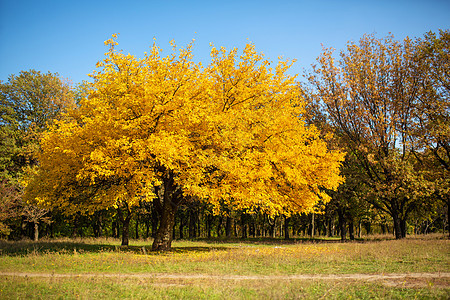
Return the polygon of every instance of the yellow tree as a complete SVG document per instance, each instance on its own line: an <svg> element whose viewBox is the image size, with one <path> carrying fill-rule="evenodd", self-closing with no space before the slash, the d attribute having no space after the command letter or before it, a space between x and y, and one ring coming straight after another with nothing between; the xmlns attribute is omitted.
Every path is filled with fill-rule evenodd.
<svg viewBox="0 0 450 300"><path fill-rule="evenodd" d="M28 185L26 195L50 206L58 206L70 212L83 211L88 213L103 208L129 208L143 201L153 201L161 211L160 225L153 244L153 250L168 250L171 246L175 212L183 200L198 199L212 203L218 214L221 204L226 203L240 209L249 210L258 207L271 214L307 211L320 199L327 201L328 197L322 189L335 189L342 180L338 170L344 155L337 151L329 151L315 126L306 126L302 118L303 104L294 78L286 74L291 64L282 60L273 68L250 43L239 56L236 49L230 50L212 48L210 65L205 67L192 61L192 44L179 50L173 42L173 53L167 56L161 56L161 49L154 44L150 52L140 59L116 50L115 36L105 43L111 48L92 76L94 81L88 92L88 97L80 101L79 107L71 111L46 134L42 141L42 152L40 156L40 168Z"/></svg>

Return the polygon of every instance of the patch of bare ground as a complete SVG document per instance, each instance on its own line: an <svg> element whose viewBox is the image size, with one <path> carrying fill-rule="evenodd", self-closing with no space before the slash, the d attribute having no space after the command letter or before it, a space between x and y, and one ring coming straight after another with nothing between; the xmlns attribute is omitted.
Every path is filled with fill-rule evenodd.
<svg viewBox="0 0 450 300"><path fill-rule="evenodd" d="M135 273L131 274L121 273L92 273L70 274L48 273L14 272L0 272L0 277L4 276L11 277L32 277L55 278L89 278L93 277L102 278L119 278L152 279L156 280L155 284L163 286L179 285L183 280L191 280L238 281L246 280L253 281L297 280L332 281L354 281L377 282L383 285L391 287L414 288L430 287L441 288L450 288L450 273L402 273L380 274L308 274L286 275L219 275L197 274L178 274L156 273Z"/></svg>

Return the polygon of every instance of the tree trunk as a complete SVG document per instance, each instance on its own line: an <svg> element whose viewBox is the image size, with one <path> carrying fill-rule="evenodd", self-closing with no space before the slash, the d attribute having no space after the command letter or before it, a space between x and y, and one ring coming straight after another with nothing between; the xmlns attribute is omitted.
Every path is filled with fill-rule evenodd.
<svg viewBox="0 0 450 300"><path fill-rule="evenodd" d="M79 220L78 216L75 216L73 220L73 227L72 232L70 236L72 238L76 237L78 229L78 225L79 221L78 218Z"/></svg>
<svg viewBox="0 0 450 300"><path fill-rule="evenodd" d="M222 235L222 228L223 216L221 216L215 219L219 220L217 221L217 225L216 229L217 237L221 237Z"/></svg>
<svg viewBox="0 0 450 300"><path fill-rule="evenodd" d="M210 239L212 235L211 236L212 226L213 218L210 214L206 215L206 226L207 234L207 238Z"/></svg>
<svg viewBox="0 0 450 300"><path fill-rule="evenodd" d="M289 226L290 218L285 216L285 223L284 230L285 240L289 240L290 239L289 232Z"/></svg>
<svg viewBox="0 0 450 300"><path fill-rule="evenodd" d="M179 232L179 236L180 240L184 239L184 230L185 224L182 218L180 221Z"/></svg>
<svg viewBox="0 0 450 300"><path fill-rule="evenodd" d="M119 233L120 229L119 222L117 221L113 221L112 224L112 234L114 238L118 238L119 237Z"/></svg>
<svg viewBox="0 0 450 300"><path fill-rule="evenodd" d="M50 222L50 229L49 227L50 233L50 238L53 239L54 237L54 227L53 223L54 225L53 221L51 224Z"/></svg>
<svg viewBox="0 0 450 300"><path fill-rule="evenodd" d="M158 230L152 246L152 250L157 251L166 251L170 250L173 237L172 235L175 219L176 212L183 199L182 196L181 189L175 185L173 175L173 173L169 171L165 177L163 183L163 189L162 193L157 193L158 197L157 201L161 201L158 204L162 210L161 213L161 217Z"/></svg>
<svg viewBox="0 0 450 300"><path fill-rule="evenodd" d="M157 231L155 239L152 246L152 250L157 251L165 251L170 250L171 246L172 238L172 234L175 221L175 215L177 207L172 205L169 201L165 201L162 213L159 227Z"/></svg>
<svg viewBox="0 0 450 300"><path fill-rule="evenodd" d="M176 238L176 218L175 216L174 224L172 228L172 239L175 240Z"/></svg>
<svg viewBox="0 0 450 300"><path fill-rule="evenodd" d="M101 212L98 212L93 215L93 219L92 226L95 238L96 237L101 237L102 235L102 217Z"/></svg>
<svg viewBox="0 0 450 300"><path fill-rule="evenodd" d="M344 216L343 212L341 208L339 208L338 211L338 215L339 229L341 237L341 241L345 241L346 239L346 229Z"/></svg>
<svg viewBox="0 0 450 300"><path fill-rule="evenodd" d="M447 197L447 219L448 235L448 239L450 239L450 197L448 194ZM445 228L444 229L445 231Z"/></svg>
<svg viewBox="0 0 450 300"><path fill-rule="evenodd" d="M100 212L98 219L98 237L104 236L103 235L103 220L102 215Z"/></svg>
<svg viewBox="0 0 450 300"><path fill-rule="evenodd" d="M39 229L38 222L34 222L34 241L37 242L39 238Z"/></svg>
<svg viewBox="0 0 450 300"><path fill-rule="evenodd" d="M327 220L327 235L328 237L332 237L332 219L330 216Z"/></svg>
<svg viewBox="0 0 450 300"><path fill-rule="evenodd" d="M314 238L315 228L315 215L316 214L312 213L311 224L311 238Z"/></svg>
<svg viewBox="0 0 450 300"><path fill-rule="evenodd" d="M400 220L398 216L393 216L394 230L396 240L397 239L401 239L402 237L401 233L401 229Z"/></svg>
<svg viewBox="0 0 450 300"><path fill-rule="evenodd" d="M242 239L246 239L248 237L247 232L247 214L246 216L243 212L241 215L241 237Z"/></svg>
<svg viewBox="0 0 450 300"><path fill-rule="evenodd" d="M135 235L136 239L139 239L139 218L140 217L136 216L136 222L135 226L136 224L135 229Z"/></svg>
<svg viewBox="0 0 450 300"><path fill-rule="evenodd" d="M358 227L358 238L361 238L362 236L362 231L361 233L362 229L362 224L361 220L359 220Z"/></svg>
<svg viewBox="0 0 450 300"><path fill-rule="evenodd" d="M192 239L196 237L196 224L197 218L196 213L194 210L194 208L191 208L190 212L189 210L189 239Z"/></svg>
<svg viewBox="0 0 450 300"><path fill-rule="evenodd" d="M158 227L159 219L159 215L160 215L155 208L153 208L151 216L151 222L152 232L151 237L154 238L156 237L156 235Z"/></svg>
<svg viewBox="0 0 450 300"><path fill-rule="evenodd" d="M242 228L241 237L242 239L246 239L248 237L247 232L247 227L248 227L246 223L244 223L243 225L242 223L241 230Z"/></svg>
<svg viewBox="0 0 450 300"><path fill-rule="evenodd" d="M118 208L118 215L119 219L122 224L122 246L128 246L129 244L129 226L132 214L128 207L129 206L125 203L124 207L127 212L127 214L125 217L121 208Z"/></svg>
<svg viewBox="0 0 450 300"><path fill-rule="evenodd" d="M145 222L146 228L146 238L150 237L149 236L150 230L150 220L148 219L147 218Z"/></svg>
<svg viewBox="0 0 450 300"><path fill-rule="evenodd" d="M398 239L402 239L402 229L401 220L397 210L393 209L391 212L391 215L393 219L394 230L395 238Z"/></svg>
<svg viewBox="0 0 450 300"><path fill-rule="evenodd" d="M256 238L256 228L255 221L252 217L249 227L249 234L254 238Z"/></svg>
<svg viewBox="0 0 450 300"><path fill-rule="evenodd" d="M124 246L128 246L129 244L129 223L130 223L128 218L124 218L126 219L122 222L122 241L121 245Z"/></svg>
<svg viewBox="0 0 450 300"><path fill-rule="evenodd" d="M349 235L351 241L355 240L354 230L354 226L353 219L350 219L348 223Z"/></svg>
<svg viewBox="0 0 450 300"><path fill-rule="evenodd" d="M274 224L269 223L269 233L270 237L274 237L275 235L275 219L273 223Z"/></svg>
<svg viewBox="0 0 450 300"><path fill-rule="evenodd" d="M232 224L231 220L232 221L230 216L227 216L226 219L225 230L225 234L227 238L230 238L231 237L232 229Z"/></svg>
<svg viewBox="0 0 450 300"><path fill-rule="evenodd" d="M407 226L405 218L401 218L400 221L401 234L402 238L406 238Z"/></svg>

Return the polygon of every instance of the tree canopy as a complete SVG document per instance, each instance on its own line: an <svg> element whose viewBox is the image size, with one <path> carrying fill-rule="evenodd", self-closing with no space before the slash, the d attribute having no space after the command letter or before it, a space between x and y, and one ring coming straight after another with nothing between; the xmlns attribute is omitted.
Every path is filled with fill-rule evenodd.
<svg viewBox="0 0 450 300"><path fill-rule="evenodd" d="M435 189L428 175L429 171L418 163L414 150L425 148L425 139L435 151L445 155L442 149L448 142L448 138L443 138L442 132L448 131L448 124L435 131L425 129L424 126L436 126L435 121L439 120L441 125L448 122L448 109L444 108L446 100L441 98L445 92L436 82L441 82L439 70L433 71L432 65L420 53L423 46L421 42L406 38L402 42L394 40L392 36L378 39L371 35L366 35L356 43L349 43L346 50L340 51L340 60L335 60L332 49L325 48L308 79L315 89L314 96L327 114L330 123L336 130L346 148L357 161L365 177L358 176L370 189L368 200L377 208L391 215L393 219L395 234L398 239L406 236L406 220L410 213L428 200Z"/></svg>
<svg viewBox="0 0 450 300"><path fill-rule="evenodd" d="M41 141L40 166L34 178L28 183L26 196L50 207L59 207L70 213L79 211L90 213L103 208L135 206L141 201L155 201L162 209L160 231L154 243L154 249L166 250L170 247L174 211L183 200L200 199L212 204L217 211L223 203L245 210L259 209L271 214L309 211L320 200L329 201L325 189L335 189L343 180L339 174L343 153L336 150L331 151L317 129L304 121L304 105L295 78L286 73L292 63L280 60L274 67L249 43L239 56L237 50L211 47L212 62L206 67L193 62L192 43L185 48L177 48L173 42L173 53L163 57L160 48L154 44L149 53L140 58L116 50L117 44L115 37L105 42L109 49L104 60L98 63L85 99L52 125Z"/></svg>
<svg viewBox="0 0 450 300"><path fill-rule="evenodd" d="M28 165L32 165L36 163L35 153L38 148L38 141L40 137L40 133L47 129L47 124L57 117L60 112L69 107L74 105L72 92L69 85L60 78L58 74L44 73L34 70L20 72L18 75L11 75L6 83L0 83L0 134L1 138L0 147L0 172L3 178L15 177L22 172L22 168Z"/></svg>

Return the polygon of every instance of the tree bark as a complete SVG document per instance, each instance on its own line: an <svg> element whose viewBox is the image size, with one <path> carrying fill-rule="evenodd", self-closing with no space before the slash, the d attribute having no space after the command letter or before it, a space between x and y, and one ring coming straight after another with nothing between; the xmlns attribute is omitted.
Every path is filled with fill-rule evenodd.
<svg viewBox="0 0 450 300"><path fill-rule="evenodd" d="M252 217L250 224L249 225L249 235L250 235L254 238L256 238L256 226L255 221Z"/></svg>
<svg viewBox="0 0 450 300"><path fill-rule="evenodd" d="M401 233L401 237L404 238L406 237L407 229L406 219L404 218L400 218L400 223Z"/></svg>
<svg viewBox="0 0 450 300"><path fill-rule="evenodd" d="M73 227L70 237L72 238L76 237L78 229L79 217L76 215L73 220Z"/></svg>
<svg viewBox="0 0 450 300"><path fill-rule="evenodd" d="M146 238L150 237L149 236L150 230L150 220L148 219L145 220L146 230Z"/></svg>
<svg viewBox="0 0 450 300"><path fill-rule="evenodd" d="M246 239L248 237L247 232L247 215L243 213L241 215L241 237L242 239Z"/></svg>
<svg viewBox="0 0 450 300"><path fill-rule="evenodd" d="M101 237L102 235L102 217L101 212L98 212L93 215L93 217L92 226L95 238L96 237Z"/></svg>
<svg viewBox="0 0 450 300"><path fill-rule="evenodd" d="M197 216L196 211L192 207L189 211L189 226L188 224L189 230L189 239L192 239L196 237L196 224L198 219Z"/></svg>
<svg viewBox="0 0 450 300"><path fill-rule="evenodd" d="M328 237L332 237L332 219L330 216L327 220L327 235Z"/></svg>
<svg viewBox="0 0 450 300"><path fill-rule="evenodd" d="M227 216L226 219L226 223L225 227L226 237L229 238L231 237L232 229L232 221L230 216Z"/></svg>
<svg viewBox="0 0 450 300"><path fill-rule="evenodd" d="M139 239L139 218L140 217L136 216L136 222L135 226L136 224L135 229L135 235L136 239Z"/></svg>
<svg viewBox="0 0 450 300"><path fill-rule="evenodd" d="M350 219L348 223L349 235L351 241L355 240L354 230L354 226L353 219Z"/></svg>
<svg viewBox="0 0 450 300"><path fill-rule="evenodd" d="M172 234L175 221L175 215L178 208L183 198L182 197L181 189L175 185L173 176L172 172L168 172L164 179L163 184L163 189L162 193L158 193L158 197L160 201L159 205L162 209L160 222L152 247L152 251L166 251L170 250L173 237Z"/></svg>
<svg viewBox="0 0 450 300"><path fill-rule="evenodd" d="M124 216L122 208L118 208L118 215L119 219L122 224L122 241L121 245L124 246L128 246L129 244L129 226L132 214L128 207L129 206L125 203L124 207L127 212L127 216Z"/></svg>
<svg viewBox="0 0 450 300"><path fill-rule="evenodd" d="M210 214L206 215L206 225L207 235L208 239L210 239L212 235L211 234L212 228L213 218Z"/></svg>
<svg viewBox="0 0 450 300"><path fill-rule="evenodd" d="M156 234L158 229L159 219L159 217L161 214L155 206L154 206L152 210L151 217L151 225L152 231L151 236L152 238L156 238ZM154 203L156 201L155 199Z"/></svg>
<svg viewBox="0 0 450 300"><path fill-rule="evenodd" d="M217 232L216 230L217 234L217 237L221 237L222 235L222 227L223 219L223 215L222 215L216 219L218 220L217 223L217 228L216 226Z"/></svg>
<svg viewBox="0 0 450 300"><path fill-rule="evenodd" d="M397 239L401 239L402 238L401 229L401 222L399 217L397 213L392 212L392 216L393 220L395 238Z"/></svg>
<svg viewBox="0 0 450 300"><path fill-rule="evenodd" d="M163 210L159 226L154 242L152 246L152 250L157 251L165 251L170 250L171 246L173 228L175 220L175 215L177 207L173 205L168 201L164 203Z"/></svg>
<svg viewBox="0 0 450 300"><path fill-rule="evenodd" d="M285 216L285 223L284 230L285 240L289 240L290 239L289 232L289 226L290 218Z"/></svg>
<svg viewBox="0 0 450 300"><path fill-rule="evenodd" d="M39 238L39 227L38 222L34 222L34 241L37 242Z"/></svg>
<svg viewBox="0 0 450 300"><path fill-rule="evenodd" d="M180 221L179 232L179 236L180 240L184 239L184 232L185 222L184 224L183 220Z"/></svg>
<svg viewBox="0 0 450 300"><path fill-rule="evenodd" d="M119 223L117 221L113 221L112 224L112 235L114 238L118 238L119 236L119 232L120 228L119 227Z"/></svg>
<svg viewBox="0 0 450 300"><path fill-rule="evenodd" d="M339 229L341 237L341 241L345 241L346 239L346 228L345 223L346 223L344 218L344 214L341 208L339 208L338 211L338 215Z"/></svg>
<svg viewBox="0 0 450 300"><path fill-rule="evenodd" d="M121 245L124 246L128 246L129 244L129 220L128 218L124 218L126 219L121 223L123 224L122 229L122 241Z"/></svg>
<svg viewBox="0 0 450 300"><path fill-rule="evenodd" d="M398 208L398 204L394 199L391 203L391 207L390 212L392 219L393 217L393 222L395 238L397 239L401 239L404 237L402 231L402 220L400 216L400 212ZM406 226L406 222L404 225Z"/></svg>

